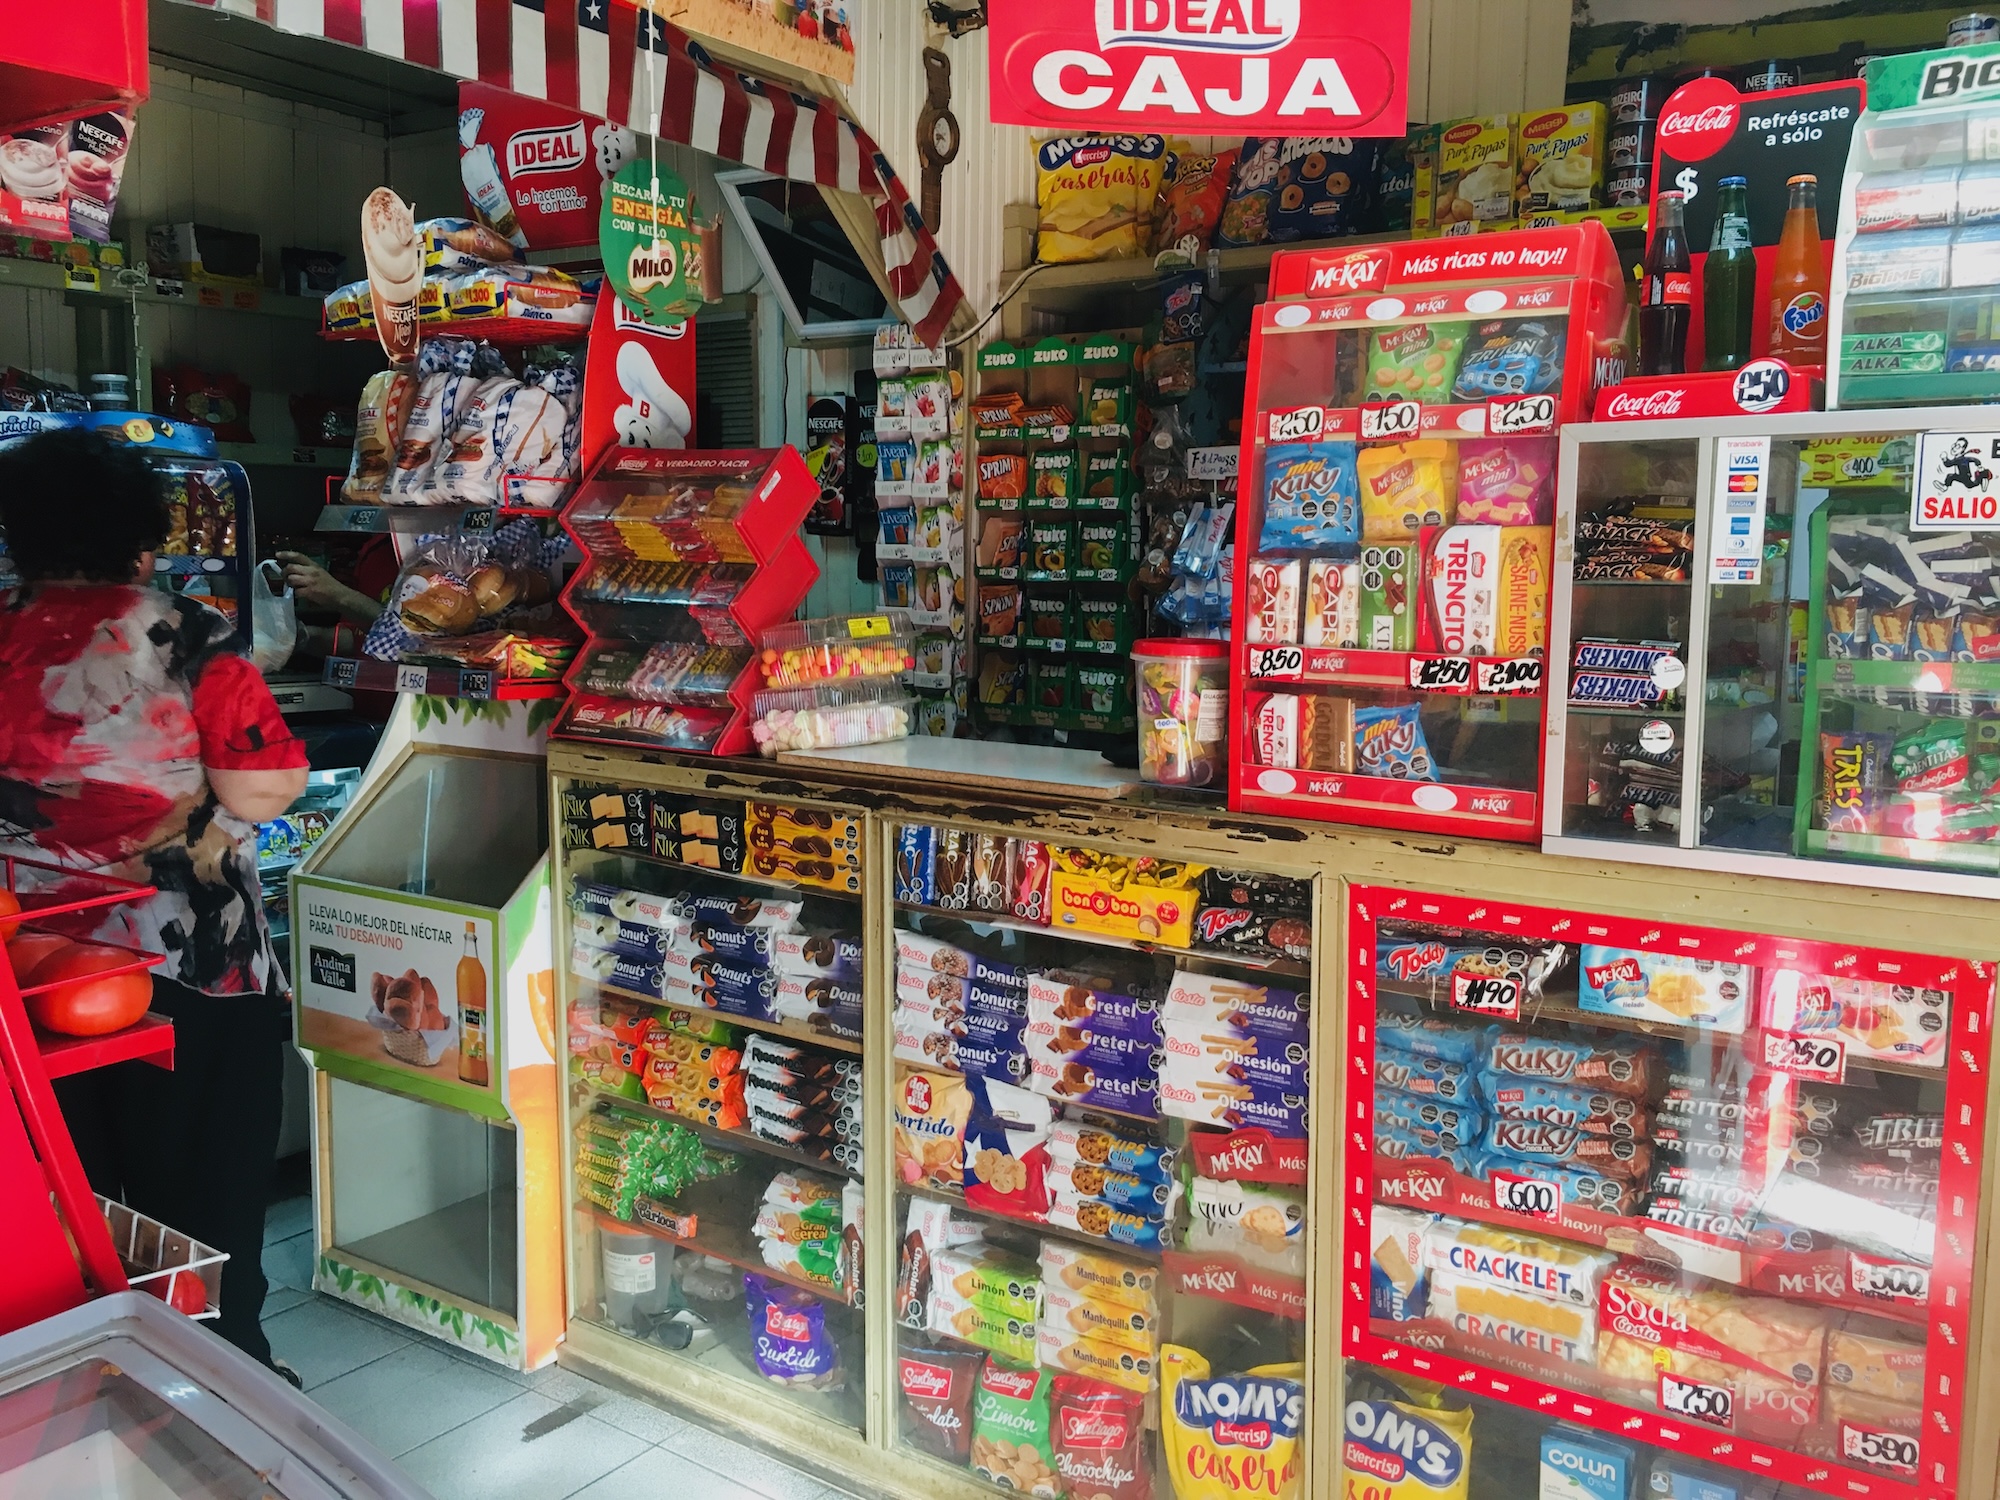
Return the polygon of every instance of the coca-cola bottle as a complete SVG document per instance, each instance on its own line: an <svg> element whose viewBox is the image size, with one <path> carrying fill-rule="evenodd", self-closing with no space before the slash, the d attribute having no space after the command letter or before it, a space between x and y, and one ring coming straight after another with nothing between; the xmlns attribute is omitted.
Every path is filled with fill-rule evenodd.
<svg viewBox="0 0 2000 1500"><path fill-rule="evenodd" d="M1644 279L1640 305L1640 366L1642 375L1683 374L1693 297L1691 264L1684 224L1683 194L1675 190L1659 193L1644 266Z"/></svg>

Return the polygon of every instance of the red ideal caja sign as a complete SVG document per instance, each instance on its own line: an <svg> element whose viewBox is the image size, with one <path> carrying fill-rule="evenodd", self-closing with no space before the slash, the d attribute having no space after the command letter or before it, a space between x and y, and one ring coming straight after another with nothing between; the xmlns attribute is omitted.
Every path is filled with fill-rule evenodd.
<svg viewBox="0 0 2000 1500"><path fill-rule="evenodd" d="M994 122L1068 131L1085 128L1206 134L1400 136L1406 131L1406 77L1410 47L1410 0L1338 3L1334 0L995 0L991 7L990 114Z"/></svg>

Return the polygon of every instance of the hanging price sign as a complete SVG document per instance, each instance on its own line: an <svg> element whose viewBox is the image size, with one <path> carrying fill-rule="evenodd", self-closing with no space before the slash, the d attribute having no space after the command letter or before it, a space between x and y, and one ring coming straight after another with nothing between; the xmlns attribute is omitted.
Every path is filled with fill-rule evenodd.
<svg viewBox="0 0 2000 1500"><path fill-rule="evenodd" d="M1840 1433L1842 1458L1887 1469L1914 1477L1918 1473L1919 1447L1917 1439L1907 1435L1842 1423Z"/></svg>
<svg viewBox="0 0 2000 1500"><path fill-rule="evenodd" d="M1552 394L1491 399L1487 404L1486 429L1489 436L1501 437L1551 433L1557 428L1557 402Z"/></svg>
<svg viewBox="0 0 2000 1500"><path fill-rule="evenodd" d="M1481 1016L1516 1021L1520 1015L1521 984L1519 980L1503 976L1483 975L1454 972L1452 976L1452 992L1450 1003L1456 1009Z"/></svg>
<svg viewBox="0 0 2000 1500"><path fill-rule="evenodd" d="M1544 664L1539 658L1515 658L1498 660L1481 660L1476 663L1476 692L1485 695L1533 695L1542 692L1544 680Z"/></svg>
<svg viewBox="0 0 2000 1500"><path fill-rule="evenodd" d="M1727 1429L1733 1427L1735 1410L1733 1389L1728 1386L1680 1377L1663 1369L1659 1372L1658 1409L1667 1414Z"/></svg>
<svg viewBox="0 0 2000 1500"><path fill-rule="evenodd" d="M1838 1084L1845 1080L1845 1044L1837 1037L1783 1033L1764 1033L1764 1062L1767 1067L1798 1077Z"/></svg>
<svg viewBox="0 0 2000 1500"><path fill-rule="evenodd" d="M1870 1299L1920 1307L1927 1305L1930 1298L1930 1268L1920 1264L1883 1259L1851 1252L1849 1272L1851 1287L1856 1294Z"/></svg>
<svg viewBox="0 0 2000 1500"><path fill-rule="evenodd" d="M1469 691L1474 679L1472 660L1461 657L1413 657L1408 660L1408 674L1409 686L1414 689L1436 691Z"/></svg>
<svg viewBox="0 0 2000 1500"><path fill-rule="evenodd" d="M1559 1220L1562 1201L1561 1187L1558 1183L1505 1171L1495 1171L1489 1176L1488 1183L1496 1207L1504 1211L1553 1222Z"/></svg>
<svg viewBox="0 0 2000 1500"><path fill-rule="evenodd" d="M1250 676L1257 679L1298 680L1303 676L1303 649L1296 645L1283 645L1272 647L1257 647L1251 649L1249 660Z"/></svg>
<svg viewBox="0 0 2000 1500"><path fill-rule="evenodd" d="M1363 405L1360 414L1360 437L1364 440L1399 440L1418 436L1421 426L1421 404L1413 399Z"/></svg>

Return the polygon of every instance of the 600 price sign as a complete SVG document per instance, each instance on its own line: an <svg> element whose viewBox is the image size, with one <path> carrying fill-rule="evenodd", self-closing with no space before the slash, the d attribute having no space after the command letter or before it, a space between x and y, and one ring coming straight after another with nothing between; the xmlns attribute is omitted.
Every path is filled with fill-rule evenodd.
<svg viewBox="0 0 2000 1500"><path fill-rule="evenodd" d="M1494 1171L1489 1177L1489 1186L1496 1208L1529 1217L1551 1221L1559 1220L1562 1200L1560 1183L1503 1171Z"/></svg>
<svg viewBox="0 0 2000 1500"><path fill-rule="evenodd" d="M1842 1423L1841 1428L1841 1451L1844 1458L1914 1476L1918 1472L1919 1446L1917 1439L1906 1435Z"/></svg>
<svg viewBox="0 0 2000 1500"><path fill-rule="evenodd" d="M1297 680L1303 675L1303 649L1296 645L1252 648L1249 661L1250 675L1254 678Z"/></svg>
<svg viewBox="0 0 2000 1500"><path fill-rule="evenodd" d="M1732 1428L1735 1411L1733 1390L1730 1386L1683 1378L1664 1370L1659 1373L1658 1403L1661 1410L1671 1415L1724 1428Z"/></svg>

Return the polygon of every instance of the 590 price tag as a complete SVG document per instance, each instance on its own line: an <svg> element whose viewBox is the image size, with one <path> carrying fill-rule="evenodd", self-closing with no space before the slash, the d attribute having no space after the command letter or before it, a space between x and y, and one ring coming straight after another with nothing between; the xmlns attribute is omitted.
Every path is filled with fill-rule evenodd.
<svg viewBox="0 0 2000 1500"><path fill-rule="evenodd" d="M1504 1211L1553 1222L1559 1220L1562 1201L1561 1187L1558 1183L1505 1171L1495 1171L1489 1175L1488 1184L1496 1207Z"/></svg>
<svg viewBox="0 0 2000 1500"><path fill-rule="evenodd" d="M1794 1076L1838 1084L1844 1082L1845 1064L1845 1046L1840 1038L1821 1035L1786 1033L1764 1033L1764 1065Z"/></svg>
<svg viewBox="0 0 2000 1500"><path fill-rule="evenodd" d="M1252 678L1299 680L1303 674L1303 649L1296 645L1251 648L1249 659L1249 670Z"/></svg>
<svg viewBox="0 0 2000 1500"><path fill-rule="evenodd" d="M1521 984L1519 980L1503 976L1483 975L1454 972L1450 1002L1453 1008L1469 1013L1499 1019L1518 1020L1520 1013Z"/></svg>
<svg viewBox="0 0 2000 1500"><path fill-rule="evenodd" d="M1928 1304L1930 1292L1930 1269L1920 1264L1887 1260L1850 1252L1849 1278L1853 1291L1862 1297L1920 1307Z"/></svg>
<svg viewBox="0 0 2000 1500"><path fill-rule="evenodd" d="M1412 400L1397 401L1364 405L1360 413L1360 437L1364 440L1400 439L1416 437L1420 433L1422 408L1419 402Z"/></svg>
<svg viewBox="0 0 2000 1500"><path fill-rule="evenodd" d="M1661 1411L1671 1415L1727 1429L1732 1428L1735 1414L1733 1389L1728 1386L1680 1377L1663 1369L1659 1374L1658 1404Z"/></svg>
<svg viewBox="0 0 2000 1500"><path fill-rule="evenodd" d="M1913 1476L1918 1472L1919 1448L1918 1439L1906 1435L1842 1423L1840 1431L1841 1453L1843 1458Z"/></svg>
<svg viewBox="0 0 2000 1500"><path fill-rule="evenodd" d="M1468 657L1413 657L1408 660L1409 686L1413 689L1437 691L1469 691L1473 684L1473 663Z"/></svg>
<svg viewBox="0 0 2000 1500"><path fill-rule="evenodd" d="M1488 435L1497 437L1546 433L1556 431L1556 401L1553 395L1532 395L1528 396L1495 398L1488 401L1486 418Z"/></svg>
<svg viewBox="0 0 2000 1500"><path fill-rule="evenodd" d="M1326 408L1314 406L1294 409L1273 411L1268 415L1267 440L1272 443L1310 440L1321 435L1326 427Z"/></svg>
<svg viewBox="0 0 2000 1500"><path fill-rule="evenodd" d="M1482 660L1476 663L1476 691L1483 695L1532 695L1542 691L1544 678L1543 662L1537 658L1515 658L1502 660Z"/></svg>

